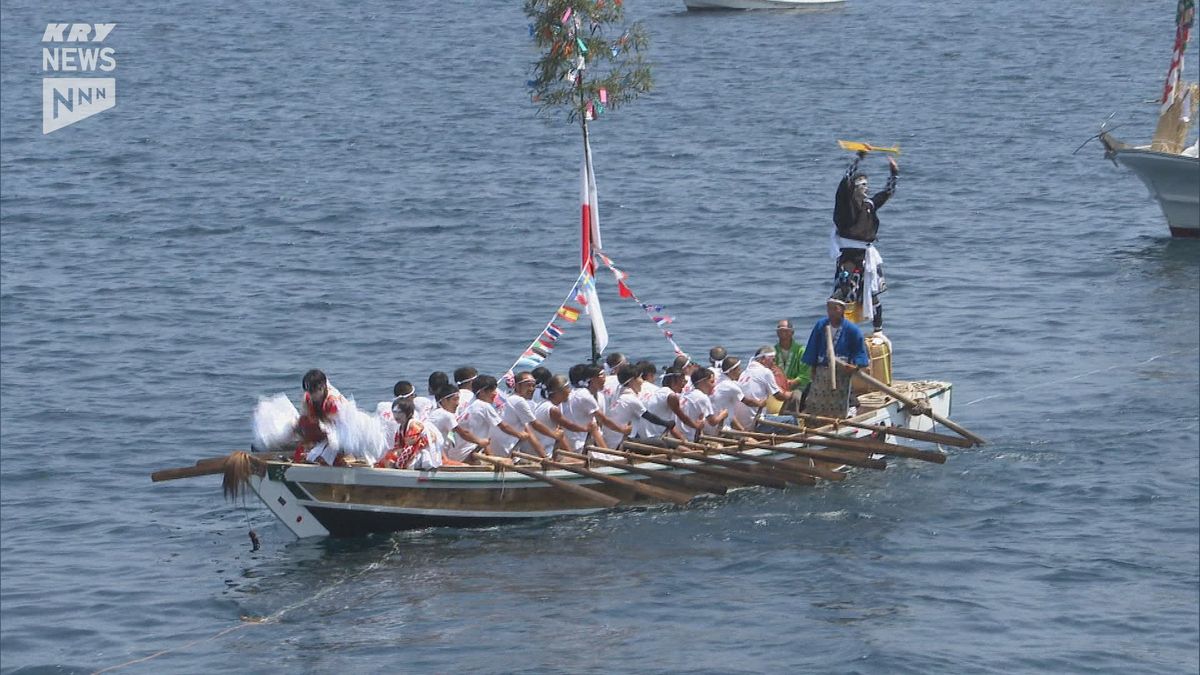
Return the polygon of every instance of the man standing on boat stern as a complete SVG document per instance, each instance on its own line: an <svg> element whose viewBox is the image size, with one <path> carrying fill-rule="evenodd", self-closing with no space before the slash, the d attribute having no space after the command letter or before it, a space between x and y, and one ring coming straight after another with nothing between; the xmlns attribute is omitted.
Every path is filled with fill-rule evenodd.
<svg viewBox="0 0 1200 675"><path fill-rule="evenodd" d="M812 378L805 401L805 412L809 414L842 418L847 416L850 403L850 381L854 371L869 366L869 361L862 331L852 322L844 319L846 304L843 300L830 297L826 303L827 317L817 321L811 332L802 358L812 369ZM830 372L831 362L827 346L828 341L827 330L831 337L834 353L841 363L836 369L836 387L831 380Z"/></svg>
<svg viewBox="0 0 1200 675"><path fill-rule="evenodd" d="M894 194L899 173L896 161L889 156L890 175L884 189L868 198L869 186L867 175L858 171L859 164L866 155L868 150L859 150L840 181L835 198L834 229L831 235L830 254L836 261L833 296L848 303L861 303L863 319L872 321L875 332L882 331L883 317L878 295L887 290L881 268L882 260L874 245L880 224L877 212Z"/></svg>

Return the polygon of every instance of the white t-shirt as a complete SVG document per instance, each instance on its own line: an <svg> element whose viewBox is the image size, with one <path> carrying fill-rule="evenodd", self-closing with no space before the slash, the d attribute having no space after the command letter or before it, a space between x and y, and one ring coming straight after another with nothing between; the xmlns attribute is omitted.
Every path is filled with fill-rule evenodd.
<svg viewBox="0 0 1200 675"><path fill-rule="evenodd" d="M533 407L534 417L536 421L551 429L557 429L559 425L551 418L551 411L558 407L547 399L536 403ZM555 438L546 436L540 433L535 431L535 435L542 444L544 449L548 453L550 454L556 442Z"/></svg>
<svg viewBox="0 0 1200 675"><path fill-rule="evenodd" d="M773 372L758 361L752 361L739 379L738 383L745 397L763 401L780 391ZM738 422L748 429L752 427L758 410L750 407L739 401L735 408L734 413Z"/></svg>
<svg viewBox="0 0 1200 675"><path fill-rule="evenodd" d="M651 405L655 400L658 392L664 388L656 384L644 382L643 383L638 395L646 410L666 420L671 419L671 413L662 414L651 409ZM635 422L634 437L641 438L647 438L656 436L662 433L663 428L645 419L640 419ZM665 408L665 398L663 405Z"/></svg>
<svg viewBox="0 0 1200 675"><path fill-rule="evenodd" d="M388 401L384 401L377 404L376 413L379 419L385 438L392 439L399 426L395 421L391 410L392 402Z"/></svg>
<svg viewBox="0 0 1200 675"><path fill-rule="evenodd" d="M436 427L427 423L422 423L424 435L427 441L428 445L420 451L410 467L419 470L427 470L439 468L443 465L443 455L444 437Z"/></svg>
<svg viewBox="0 0 1200 675"><path fill-rule="evenodd" d="M491 437L492 431L501 420L500 416L492 405L476 398L466 409L459 413L457 420L457 426L461 427L477 438L484 439ZM460 436L447 454L452 460L464 461L475 447L475 444Z"/></svg>
<svg viewBox="0 0 1200 675"><path fill-rule="evenodd" d="M728 411L728 415L724 424L726 427L734 414L736 407L744 396L741 388L736 381L727 377L717 384L712 395L713 410L718 413L723 410ZM712 427L706 427L705 433L716 433L717 429Z"/></svg>
<svg viewBox="0 0 1200 675"><path fill-rule="evenodd" d="M412 399L414 407L414 417L419 421L425 420L436 404L431 397L415 397Z"/></svg>
<svg viewBox="0 0 1200 675"><path fill-rule="evenodd" d="M457 409L457 414L461 415L466 409L476 398L472 390L464 388L458 389L459 399Z"/></svg>
<svg viewBox="0 0 1200 675"><path fill-rule="evenodd" d="M601 391L604 397L605 406L602 408L603 412L608 413L608 406L615 402L617 399L620 388L617 375L611 374L605 377L605 382Z"/></svg>
<svg viewBox="0 0 1200 675"><path fill-rule="evenodd" d="M528 423L535 419L533 408L530 401L519 395L513 394L508 397L500 415L503 422L518 431L523 431ZM508 434L496 427L492 430L491 437L492 441L491 446L494 453L508 456L519 439Z"/></svg>
<svg viewBox="0 0 1200 675"><path fill-rule="evenodd" d="M642 413L646 411L646 407L637 394L631 389L623 388L617 398L610 406L608 415L614 423L621 426L630 425L636 426ZM611 448L616 448L625 436L620 432L604 426L602 433L606 445Z"/></svg>
<svg viewBox="0 0 1200 675"><path fill-rule="evenodd" d="M559 407L565 418L576 424L583 426L589 426L594 420L595 412L602 410L603 393L600 394L600 400L593 396L590 391L585 388L575 388L571 392L567 400ZM582 450L587 443L588 432L567 431L567 442L576 451Z"/></svg>
<svg viewBox="0 0 1200 675"><path fill-rule="evenodd" d="M705 433L711 433L711 427L703 420L714 413L714 409L712 401L707 394L697 389L693 390L683 395L680 404L682 410L691 420L703 423ZM692 428L685 425L677 419L677 423L681 426L681 430L690 437L695 432Z"/></svg>
<svg viewBox="0 0 1200 675"><path fill-rule="evenodd" d="M445 440L447 450L457 442L457 435L452 432L457 425L457 420L455 415L439 406L429 411L423 423L427 426L435 427Z"/></svg>

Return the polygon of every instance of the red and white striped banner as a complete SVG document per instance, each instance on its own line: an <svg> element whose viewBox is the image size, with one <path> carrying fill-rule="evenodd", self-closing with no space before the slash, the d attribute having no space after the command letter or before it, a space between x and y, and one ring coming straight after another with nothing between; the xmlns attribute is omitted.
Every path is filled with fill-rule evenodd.
<svg viewBox="0 0 1200 675"><path fill-rule="evenodd" d="M1176 29L1172 60L1169 68L1161 102L1160 114L1165 113L1167 109L1175 100L1179 93L1179 84L1181 80L1184 62L1184 54L1192 26L1195 20L1195 0L1180 0L1177 8Z"/></svg>
<svg viewBox="0 0 1200 675"><path fill-rule="evenodd" d="M585 305L593 327L597 352L603 352L608 343L608 334L594 284L595 263L593 259L593 253L602 249L599 227L598 207L594 172L591 159L590 142L585 139L584 159L581 169L581 271L585 272L589 283L584 284Z"/></svg>

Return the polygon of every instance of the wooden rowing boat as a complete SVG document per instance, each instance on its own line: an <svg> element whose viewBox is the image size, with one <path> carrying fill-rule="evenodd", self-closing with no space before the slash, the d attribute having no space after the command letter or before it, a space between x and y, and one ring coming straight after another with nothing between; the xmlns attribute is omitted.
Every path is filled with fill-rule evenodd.
<svg viewBox="0 0 1200 675"><path fill-rule="evenodd" d="M296 537L343 536L440 526L472 527L596 513L614 509L657 507L680 502L675 496L695 497L758 486L775 486L797 475L787 467L815 467L827 471L849 467L840 459L882 457L868 450L841 449L827 451L819 442L831 435L846 439L903 440L864 427L894 427L929 432L935 424L930 416L917 414L893 396L879 396L845 424L813 426L812 449L799 456L787 450L810 448L802 437L770 444L771 427L764 425L757 441L730 439L725 452L713 445L706 456L690 447L665 450L657 463L652 455L626 469L617 462L595 462L583 471L527 463L509 467L498 461L484 466L448 467L427 471L294 464L278 456L253 456L253 468L244 478L249 488ZM910 382L897 385L941 417L950 413L952 386L943 382ZM178 475L160 471L155 480L218 472L221 466L208 459ZM794 418L767 416L766 420L793 422ZM654 486L655 490L639 490L630 483Z"/></svg>
<svg viewBox="0 0 1200 675"><path fill-rule="evenodd" d="M973 445L983 441L949 420L952 386L943 382L884 383L858 372L877 392L859 399L859 410L850 421L787 417L755 417L760 426L673 442L637 439L590 457L569 452L550 460L517 452L520 463L478 454L479 466L444 466L435 470L383 469L368 464L336 467L292 462L279 454L235 452L229 456L202 460L193 466L155 472L155 481L222 473L225 495L236 499L249 489L296 537L341 536L439 526L477 526L597 513L611 509L685 506L701 494L718 497L738 488L781 489L847 479L849 469L885 470L886 459L945 462L942 451L915 450L892 443L887 427L908 430L896 435L912 441L962 446L959 439L930 431L937 422ZM672 322L662 306L641 302L629 287L628 278L600 249L599 224L588 124L609 105L627 102L649 89L649 70L635 55L643 41L627 28L615 40L605 41L603 29L621 13L565 10L549 11L544 3L530 3L534 41L548 52L538 63L533 101L566 102L582 130L580 274L563 304L507 372L532 369L546 359L565 328L586 311L591 325L592 363L598 363L609 338L595 289L595 272L600 263L614 274L621 296L638 303L671 345L673 354L687 356L664 326ZM346 457L371 457L367 449L337 442ZM584 85L585 73L604 72L607 79ZM290 431L296 419L265 426ZM262 447L277 447L283 443L259 437ZM604 69L583 67L599 56ZM386 435L366 444L378 451ZM570 56L573 42L580 52ZM283 397L293 416L295 407Z"/></svg>

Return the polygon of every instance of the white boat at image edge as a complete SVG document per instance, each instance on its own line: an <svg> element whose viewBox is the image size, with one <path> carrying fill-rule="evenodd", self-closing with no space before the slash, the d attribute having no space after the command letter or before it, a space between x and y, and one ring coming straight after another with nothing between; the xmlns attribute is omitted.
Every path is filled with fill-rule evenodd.
<svg viewBox="0 0 1200 675"><path fill-rule="evenodd" d="M1196 153L1198 147L1194 144L1184 152L1176 153L1153 150L1148 146L1130 146L1103 132L1100 137L1106 148L1106 156L1132 171L1147 187L1152 195L1158 202L1166 218L1171 235L1178 238L1200 238L1200 159Z"/></svg>
<svg viewBox="0 0 1200 675"><path fill-rule="evenodd" d="M1133 171L1147 187L1159 204L1167 220L1171 235L1178 238L1200 238L1200 139L1188 143L1189 130L1195 130L1200 104L1200 89L1196 84L1183 82L1184 55L1195 21L1195 0L1180 0L1176 12L1176 28L1172 59L1160 102L1159 119L1150 145L1131 146L1113 137L1103 126L1099 137L1106 149L1105 157Z"/></svg>
<svg viewBox="0 0 1200 675"><path fill-rule="evenodd" d="M767 9L795 9L825 7L844 4L846 0L683 0L688 10L744 10Z"/></svg>

